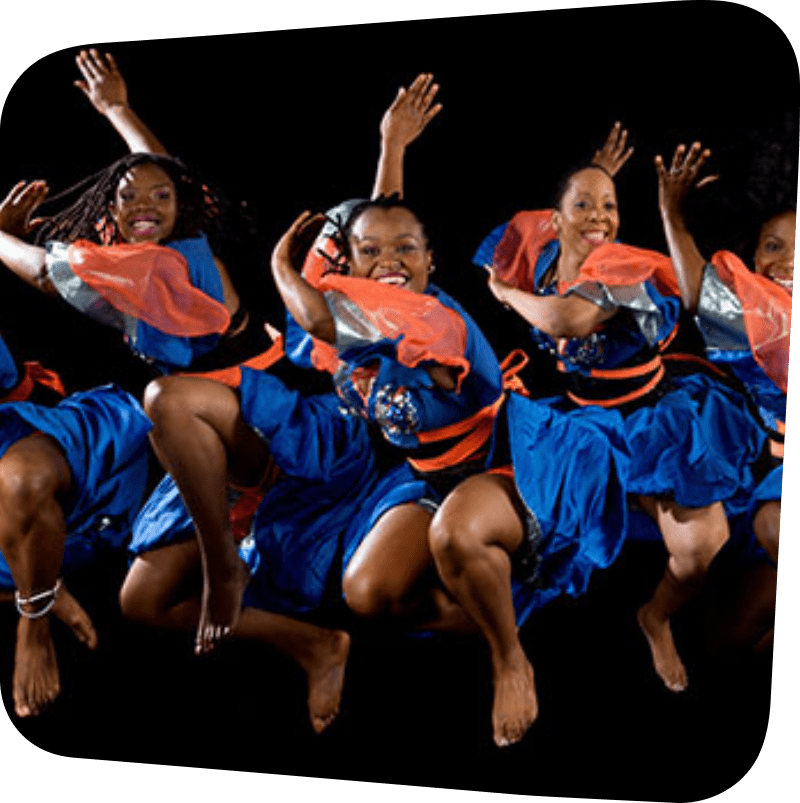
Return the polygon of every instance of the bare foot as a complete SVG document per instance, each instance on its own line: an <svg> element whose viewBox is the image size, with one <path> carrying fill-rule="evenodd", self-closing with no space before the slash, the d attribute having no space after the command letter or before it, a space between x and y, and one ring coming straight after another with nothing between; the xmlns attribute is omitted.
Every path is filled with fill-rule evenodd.
<svg viewBox="0 0 800 803"><path fill-rule="evenodd" d="M538 704L535 689L533 668L526 657L522 655L503 668L496 670L494 680L495 692L492 716L495 743L500 747L511 745L521 740L538 715Z"/></svg>
<svg viewBox="0 0 800 803"><path fill-rule="evenodd" d="M45 616L37 619L20 618L18 625L13 678L13 696L16 715L22 717L37 716L56 698L60 691L60 683L54 645L51 638L49 617Z"/></svg>
<svg viewBox="0 0 800 803"><path fill-rule="evenodd" d="M239 618L243 595L249 579L249 571L236 552L235 560L230 570L215 567L213 580L207 577L204 582L199 623L196 636L195 651L197 655L208 653L221 641L229 637Z"/></svg>
<svg viewBox="0 0 800 803"><path fill-rule="evenodd" d="M350 648L350 636L344 630L327 631L328 635L322 639L309 657L301 663L307 674L309 714L314 731L319 734L330 725L338 713L343 690L345 670Z"/></svg>
<svg viewBox="0 0 800 803"><path fill-rule="evenodd" d="M93 649L97 646L98 638L90 618L82 607L66 588L62 585L55 600L52 613L69 627L80 642L86 645L89 649Z"/></svg>
<svg viewBox="0 0 800 803"><path fill-rule="evenodd" d="M678 653L674 641L669 621L655 616L646 604L640 608L637 614L637 620L649 644L655 670L668 689L674 692L684 691L688 685L687 673Z"/></svg>

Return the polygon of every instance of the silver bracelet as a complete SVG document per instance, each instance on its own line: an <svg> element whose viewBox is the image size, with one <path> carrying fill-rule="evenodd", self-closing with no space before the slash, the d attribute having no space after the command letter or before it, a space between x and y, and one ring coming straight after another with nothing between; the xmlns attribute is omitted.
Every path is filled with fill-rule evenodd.
<svg viewBox="0 0 800 803"><path fill-rule="evenodd" d="M62 583L61 578L58 578L54 587L26 598L21 597L18 590L14 594L16 608L21 616L30 619L37 619L47 614L51 610L55 603L56 597ZM34 612L28 612L24 610L22 606L26 606L46 599L48 600L42 609Z"/></svg>

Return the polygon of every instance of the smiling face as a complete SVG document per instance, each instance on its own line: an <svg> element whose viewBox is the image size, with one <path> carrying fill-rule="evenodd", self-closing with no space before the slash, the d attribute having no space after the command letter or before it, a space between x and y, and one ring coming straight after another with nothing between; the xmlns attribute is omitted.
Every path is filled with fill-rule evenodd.
<svg viewBox="0 0 800 803"><path fill-rule="evenodd" d="M763 225L760 232L754 260L756 273L768 277L791 292L792 288L795 239L796 215L795 211L787 211L772 218Z"/></svg>
<svg viewBox="0 0 800 803"><path fill-rule="evenodd" d="M177 196L174 182L163 169L152 163L144 163L130 169L119 182L111 208L111 212L124 241L130 243L150 242L157 243L168 239L172 232L177 218Z"/></svg>
<svg viewBox="0 0 800 803"><path fill-rule="evenodd" d="M592 250L605 243L613 242L618 232L619 220L615 188L613 181L604 171L596 168L586 168L573 174L562 197L558 208L553 215L553 224L558 234L563 253L569 256L570 260L578 264L582 263Z"/></svg>
<svg viewBox="0 0 800 803"><path fill-rule="evenodd" d="M423 293L427 285L433 257L421 224L409 210L399 207L382 208L372 207L361 214L351 228L349 239L351 256L349 262L350 276L365 278Z"/></svg>

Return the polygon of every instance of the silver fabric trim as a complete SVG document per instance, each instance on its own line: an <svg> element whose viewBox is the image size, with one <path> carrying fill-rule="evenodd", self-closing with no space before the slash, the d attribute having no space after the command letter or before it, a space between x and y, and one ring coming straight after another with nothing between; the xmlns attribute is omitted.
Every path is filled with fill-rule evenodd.
<svg viewBox="0 0 800 803"><path fill-rule="evenodd" d="M574 294L587 300L598 306L606 312L612 311L616 306L611 299L603 284L595 282L584 282L567 291L565 295Z"/></svg>
<svg viewBox="0 0 800 803"><path fill-rule="evenodd" d="M573 293L596 304L605 311L610 311L619 307L623 307L630 310L640 330L651 346L657 343L659 333L663 326L663 316L648 294L644 283L639 283L627 286L610 286L595 282L583 282L567 291L566 295Z"/></svg>
<svg viewBox="0 0 800 803"><path fill-rule="evenodd" d="M707 263L704 270L697 312L695 318L707 348L725 351L749 351L750 347L746 332L742 305L735 293L724 283L711 263Z"/></svg>
<svg viewBox="0 0 800 803"><path fill-rule="evenodd" d="M102 324L121 330L135 346L138 320L117 310L97 292L75 275L68 261L68 244L52 241L46 244L45 265L47 274L57 291L66 302L79 311Z"/></svg>
<svg viewBox="0 0 800 803"><path fill-rule="evenodd" d="M343 294L337 291L326 291L325 298L334 321L336 330L336 348L340 353L350 348L362 345L366 343L377 343L385 337L366 317L358 306Z"/></svg>

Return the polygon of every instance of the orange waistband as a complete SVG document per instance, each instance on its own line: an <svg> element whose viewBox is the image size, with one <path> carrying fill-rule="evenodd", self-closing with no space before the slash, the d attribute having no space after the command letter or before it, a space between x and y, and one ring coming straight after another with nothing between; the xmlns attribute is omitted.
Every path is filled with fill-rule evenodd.
<svg viewBox="0 0 800 803"><path fill-rule="evenodd" d="M774 457L782 459L784 458L784 444L774 440L770 440L769 444L770 446L770 454Z"/></svg>
<svg viewBox="0 0 800 803"><path fill-rule="evenodd" d="M672 342L675 338L677 334L678 330L678 323L676 323L672 330L667 336L659 345L659 350L664 351Z"/></svg>
<svg viewBox="0 0 800 803"><path fill-rule="evenodd" d="M495 402L479 411L471 417L439 429L418 433L419 443L433 443L460 435L464 435L454 446L436 457L416 459L408 457L409 464L417 470L424 473L433 472L454 466L476 457L491 436L497 414L506 396L502 394Z"/></svg>
<svg viewBox="0 0 800 803"><path fill-rule="evenodd" d="M178 375L197 376L215 380L236 389L241 383L241 373L240 368L244 366L256 370L265 370L275 363L284 356L283 338L279 336L267 350L235 366L221 369L194 373L183 373Z"/></svg>
<svg viewBox="0 0 800 803"><path fill-rule="evenodd" d="M640 365L610 369L591 369L589 374L592 378L605 379L628 379L641 377L658 370L661 366L661 356L659 354L651 360ZM556 363L559 371L565 373L568 371L561 360Z"/></svg>
<svg viewBox="0 0 800 803"><path fill-rule="evenodd" d="M19 384L0 399L1 403L24 401L28 399L33 391L36 383L50 388L62 396L66 395L63 384L58 374L42 366L37 361L25 362L25 375Z"/></svg>
<svg viewBox="0 0 800 803"><path fill-rule="evenodd" d="M724 378L726 373L709 361L699 356L687 353L679 353L675 353L662 355L662 360L669 360L677 362L689 362L698 364Z"/></svg>
<svg viewBox="0 0 800 803"><path fill-rule="evenodd" d="M663 377L665 372L662 364L654 377L644 385L627 394L609 399L585 399L577 396L570 392L567 393L568 397L573 401L581 406L587 406L594 405L606 408L613 408L642 397L651 391L656 387Z"/></svg>

